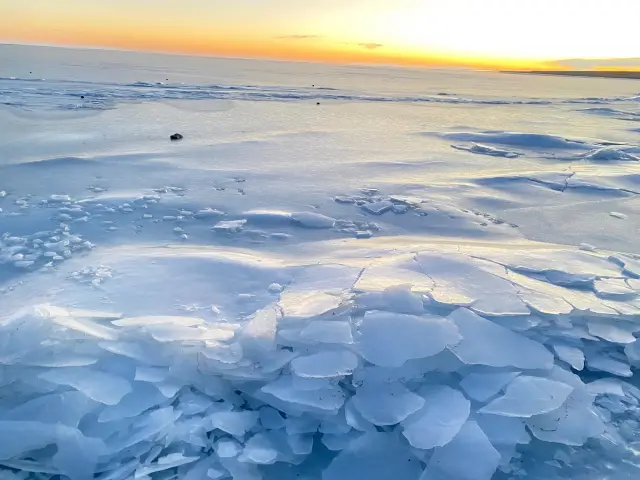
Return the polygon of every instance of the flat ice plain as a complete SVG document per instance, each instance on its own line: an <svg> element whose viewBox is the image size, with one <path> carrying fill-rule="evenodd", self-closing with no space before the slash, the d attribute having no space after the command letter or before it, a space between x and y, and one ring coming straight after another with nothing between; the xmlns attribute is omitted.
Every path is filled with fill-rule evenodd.
<svg viewBox="0 0 640 480"><path fill-rule="evenodd" d="M382 480L631 479L640 477L640 387L636 374L640 355L640 82L625 80L517 76L485 72L356 67L180 57L0 45L0 479L197 480ZM168 140L174 132L185 136L180 142Z"/></svg>

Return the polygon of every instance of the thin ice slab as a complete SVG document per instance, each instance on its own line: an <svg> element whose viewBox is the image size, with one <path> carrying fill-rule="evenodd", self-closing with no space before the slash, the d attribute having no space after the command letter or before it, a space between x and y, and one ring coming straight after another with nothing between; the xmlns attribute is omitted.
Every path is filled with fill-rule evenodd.
<svg viewBox="0 0 640 480"><path fill-rule="evenodd" d="M364 358L373 364L386 367L400 367L408 360L433 356L450 346L457 344L460 340L460 336L454 323L442 317L432 315L418 316L381 312L367 312L359 327L356 342L359 351Z"/></svg>
<svg viewBox="0 0 640 480"><path fill-rule="evenodd" d="M421 393L424 401L423 408L402 422L403 434L412 446L426 450L446 445L456 436L469 417L470 411L470 402L459 391L443 385L426 387Z"/></svg>
<svg viewBox="0 0 640 480"><path fill-rule="evenodd" d="M550 369L553 365L553 355L541 344L486 319L464 308L460 308L447 317L456 324L462 337L459 343L448 348L464 363L471 365L477 364L495 367L513 367L523 369Z"/></svg>
<svg viewBox="0 0 640 480"><path fill-rule="evenodd" d="M424 398L412 392L402 385L398 383L396 384L384 384L372 385L366 384L357 390L352 403L364 419L375 425L384 426L397 424L404 420L410 415L418 411L425 403Z"/></svg>
<svg viewBox="0 0 640 480"><path fill-rule="evenodd" d="M301 356L296 358L291 361L291 370L297 377L315 379L332 378L344 376L352 374L355 369L358 365L358 357L350 351L342 350L327 350L305 356Z"/></svg>
<svg viewBox="0 0 640 480"><path fill-rule="evenodd" d="M479 410L482 413L512 417L530 417L550 412L559 408L566 400L573 390L572 386L546 378L527 376L519 376L508 385L504 395L498 398Z"/></svg>
<svg viewBox="0 0 640 480"><path fill-rule="evenodd" d="M392 479L415 480L419 478L421 470L420 463L399 440L397 436L392 433L371 432L365 434L353 442L335 458L322 474L322 480L352 480L360 478L368 480L387 480Z"/></svg>
<svg viewBox="0 0 640 480"><path fill-rule="evenodd" d="M501 457L500 453L495 449L485 434L475 421L468 421L452 441L443 447L436 449L430 459L420 480L491 480L498 467Z"/></svg>

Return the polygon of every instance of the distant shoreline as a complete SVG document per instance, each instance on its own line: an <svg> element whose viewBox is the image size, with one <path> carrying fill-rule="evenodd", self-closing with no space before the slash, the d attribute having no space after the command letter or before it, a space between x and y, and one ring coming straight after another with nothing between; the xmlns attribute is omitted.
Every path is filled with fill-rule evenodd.
<svg viewBox="0 0 640 480"><path fill-rule="evenodd" d="M640 80L640 71L561 71L501 71L501 73L518 74L539 75L562 76L580 77L599 78L631 79Z"/></svg>

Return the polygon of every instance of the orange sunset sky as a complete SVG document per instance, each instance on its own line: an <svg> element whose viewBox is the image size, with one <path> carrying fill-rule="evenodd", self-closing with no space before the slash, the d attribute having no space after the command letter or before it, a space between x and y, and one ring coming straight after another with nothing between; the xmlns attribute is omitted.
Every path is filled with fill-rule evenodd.
<svg viewBox="0 0 640 480"><path fill-rule="evenodd" d="M0 42L99 47L179 53L339 62L371 62L434 65L457 65L494 68L556 68L565 64L555 62L564 59L609 59L585 64L586 68L640 68L640 42L637 38L637 26L640 15L640 0L280 0L0 0Z"/></svg>

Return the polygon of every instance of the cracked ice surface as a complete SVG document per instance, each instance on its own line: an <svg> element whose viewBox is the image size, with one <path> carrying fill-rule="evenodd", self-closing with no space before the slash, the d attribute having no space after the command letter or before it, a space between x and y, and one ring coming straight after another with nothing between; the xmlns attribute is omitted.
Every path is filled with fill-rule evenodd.
<svg viewBox="0 0 640 480"><path fill-rule="evenodd" d="M200 268L198 282L211 283L205 275L224 267L232 277L242 270L264 279L259 289L238 299L246 313L234 313L234 304L217 301L216 309L196 310L189 315L155 314L151 305L128 314L123 307L114 312L43 305L14 311L2 319L2 388L14 393L2 401L0 431L16 439L12 446L0 448L0 462L10 467L81 478L84 471L112 472L132 462L132 472L153 478L167 470L189 478L205 468L233 478L272 478L269 469L284 463L310 469L322 444L331 452L321 478L348 478L359 464L374 478L384 478L385 467L374 468L380 456L411 478L490 478L511 472L527 473L519 458L582 458L584 444L624 457L632 455L628 413L640 400L640 391L624 381L640 361L635 333L640 330L635 313L638 282L631 281L620 261L591 252L553 250L547 255L476 248L466 253L429 250L388 259L352 257L348 262L305 265L274 257L257 262L240 255L230 265L228 257L191 252ZM191 266L157 253L148 252L159 271L187 272ZM121 308L127 298L136 298L125 278L108 292ZM563 299L569 307L557 314L541 312L537 298ZM80 443L85 453L70 463L47 453L46 446L76 452ZM145 264L149 259L121 254L111 266ZM473 471L453 460L462 457L476 459ZM73 291L59 291L58 305L73 299ZM563 282L547 277L550 271L563 272ZM575 280L578 273L595 277L591 283ZM276 279L285 286L277 291L268 288ZM379 271L383 277L379 288L374 278ZM550 442L546 449L538 450L539 442ZM388 286L396 272L397 286ZM422 296L412 290L412 278Z"/></svg>

